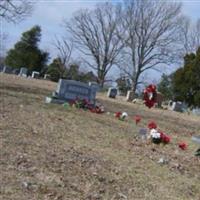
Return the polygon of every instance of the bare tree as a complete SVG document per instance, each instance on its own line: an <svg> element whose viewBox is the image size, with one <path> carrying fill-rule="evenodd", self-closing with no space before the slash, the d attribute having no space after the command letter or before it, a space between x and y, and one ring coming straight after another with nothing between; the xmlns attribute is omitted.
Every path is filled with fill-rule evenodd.
<svg viewBox="0 0 200 200"><path fill-rule="evenodd" d="M200 18L199 18L194 26L193 25L191 36L192 44L194 48L194 52L196 52L200 46Z"/></svg>
<svg viewBox="0 0 200 200"><path fill-rule="evenodd" d="M179 35L180 29L179 24L181 17L181 4L177 3L170 3L165 1L159 0L155 1L149 0L126 0L124 4L124 10L123 15L121 18L121 25L126 32L122 35L119 34L120 39L124 42L125 47L122 52L124 58L121 63L120 67L129 77L132 81L132 89L134 93L140 83L141 74L147 70L152 69L159 70L163 64L168 64L174 62L174 58L177 40Z"/></svg>
<svg viewBox="0 0 200 200"><path fill-rule="evenodd" d="M60 62L64 68L67 68L71 60L72 53L73 47L73 42L68 42L64 37L60 39L59 40L56 36L54 44L55 48L56 47L58 54L57 52L57 57L60 58Z"/></svg>
<svg viewBox="0 0 200 200"><path fill-rule="evenodd" d="M188 17L184 17L182 20L181 27L180 41L182 49L181 48L180 55L182 59L186 54L193 52L196 52L197 50L200 46L200 19L197 20L196 24L192 23L190 19Z"/></svg>
<svg viewBox="0 0 200 200"><path fill-rule="evenodd" d="M118 63L118 59L119 53L123 46L117 36L116 32L120 16L121 8L120 6L114 6L110 3L103 3L97 5L93 11L86 10L81 10L72 18L71 23L65 21L65 25L66 29L70 32L73 40L78 50L83 53L84 57L83 61L91 68L96 72L98 78L97 82L103 87L105 80L105 78L111 67Z"/></svg>
<svg viewBox="0 0 200 200"><path fill-rule="evenodd" d="M2 18L9 22L13 22L15 23L23 19L30 14L32 10L33 4L31 1L27 0L1 0L0 3L0 19Z"/></svg>
<svg viewBox="0 0 200 200"><path fill-rule="evenodd" d="M4 65L4 63L6 52L6 42L8 38L8 34L4 33L1 31L0 32L0 67Z"/></svg>

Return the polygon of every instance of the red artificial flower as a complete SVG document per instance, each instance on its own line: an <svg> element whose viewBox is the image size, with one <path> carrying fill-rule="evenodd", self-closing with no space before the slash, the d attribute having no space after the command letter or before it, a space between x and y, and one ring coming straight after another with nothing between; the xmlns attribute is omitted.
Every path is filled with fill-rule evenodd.
<svg viewBox="0 0 200 200"><path fill-rule="evenodd" d="M122 114L121 112L116 112L115 115L115 117L119 119Z"/></svg>
<svg viewBox="0 0 200 200"><path fill-rule="evenodd" d="M145 89L144 90L143 94L144 96L143 95L144 104L149 108L153 107L156 102L156 97L157 93L156 90L156 86L152 84L150 85Z"/></svg>
<svg viewBox="0 0 200 200"><path fill-rule="evenodd" d="M183 150L186 150L188 145L184 142L179 142L181 143L178 143L179 148Z"/></svg>
<svg viewBox="0 0 200 200"><path fill-rule="evenodd" d="M134 118L136 125L141 121L141 116L137 115L134 117Z"/></svg>
<svg viewBox="0 0 200 200"><path fill-rule="evenodd" d="M104 113L104 109L100 108L102 107L96 106L95 110L97 114L101 114Z"/></svg>
<svg viewBox="0 0 200 200"><path fill-rule="evenodd" d="M171 139L170 137L162 132L160 132L160 136L161 140L164 144L166 144L170 143Z"/></svg>
<svg viewBox="0 0 200 200"><path fill-rule="evenodd" d="M70 100L69 102L70 106L72 106L77 102L74 100Z"/></svg>
<svg viewBox="0 0 200 200"><path fill-rule="evenodd" d="M151 129L156 129L157 127L156 123L152 121L150 123L149 121L148 128Z"/></svg>

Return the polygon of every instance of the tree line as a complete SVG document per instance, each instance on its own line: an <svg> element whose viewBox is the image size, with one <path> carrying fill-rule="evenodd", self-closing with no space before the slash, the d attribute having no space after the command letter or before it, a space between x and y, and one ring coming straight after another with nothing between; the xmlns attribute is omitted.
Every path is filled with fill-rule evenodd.
<svg viewBox="0 0 200 200"><path fill-rule="evenodd" d="M190 22L189 18L183 15L182 10L182 4L177 2L142 0L127 0L120 3L98 3L93 10L82 9L73 14L72 19L63 21L66 33L69 37L56 38L55 47L57 48L58 56L49 67L45 66L48 59L48 53L38 49L38 38L40 38L41 30L33 47L27 45L27 39L24 32L20 41L16 43L15 47L8 52L6 62L9 66L17 67L16 61L20 58L19 66L27 66L32 70L36 67L40 67L40 70L48 69L54 72L55 77L66 77L66 71L70 71L70 64L75 65L72 62L72 53L74 49L78 50L81 63L91 69L95 76L98 83L103 87L107 76L112 68L118 67L123 75L127 77L131 80L131 89L135 92L139 85L143 83L143 76L145 71L152 70L161 71L165 65L170 65L178 63L182 66L183 58L186 54L195 53L200 45L200 18L195 25ZM32 63L34 59L41 62ZM32 29L38 29L38 25ZM7 0L1 1L6 2Z"/></svg>

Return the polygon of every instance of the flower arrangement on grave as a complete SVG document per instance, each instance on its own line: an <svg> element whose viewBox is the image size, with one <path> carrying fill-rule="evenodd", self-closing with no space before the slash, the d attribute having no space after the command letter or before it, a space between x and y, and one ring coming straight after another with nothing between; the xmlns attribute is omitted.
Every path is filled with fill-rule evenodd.
<svg viewBox="0 0 200 200"><path fill-rule="evenodd" d="M151 129L156 129L157 128L157 124L153 121L152 121L148 123L148 127L151 131Z"/></svg>
<svg viewBox="0 0 200 200"><path fill-rule="evenodd" d="M99 114L104 113L104 107L101 105L95 106L91 104L90 103L89 101L85 99L80 99L78 98L70 102L70 105L73 107L80 109L88 110L92 112L92 113L96 113Z"/></svg>
<svg viewBox="0 0 200 200"><path fill-rule="evenodd" d="M84 99L82 99L76 98L76 99L71 101L70 104L71 106L79 109L86 109L90 108L91 105L90 104L88 100Z"/></svg>
<svg viewBox="0 0 200 200"><path fill-rule="evenodd" d="M161 134L155 129L151 129L150 132L150 137L153 143L158 144L162 143L161 142Z"/></svg>
<svg viewBox="0 0 200 200"><path fill-rule="evenodd" d="M116 112L114 115L116 118L122 121L124 121L128 116L129 115L125 112L121 113L123 112Z"/></svg>
<svg viewBox="0 0 200 200"><path fill-rule="evenodd" d="M188 146L185 142L179 142L178 145L181 150L186 150Z"/></svg>
<svg viewBox="0 0 200 200"><path fill-rule="evenodd" d="M171 139L171 138L160 130L157 130L157 125L156 123L152 121L152 123L151 121L148 125L149 130L150 128L150 137L153 143L157 144L164 143L162 144L166 144L170 143Z"/></svg>
<svg viewBox="0 0 200 200"><path fill-rule="evenodd" d="M134 117L134 118L136 125L141 121L141 116L137 115L135 116Z"/></svg>
<svg viewBox="0 0 200 200"><path fill-rule="evenodd" d="M92 108L90 108L90 111L93 113L101 114L105 112L104 109L104 107L102 106L96 106Z"/></svg>
<svg viewBox="0 0 200 200"><path fill-rule="evenodd" d="M160 133L161 140L163 144L167 144L170 143L171 139L170 137L161 131L159 131Z"/></svg>
<svg viewBox="0 0 200 200"><path fill-rule="evenodd" d="M143 92L143 97L144 103L148 108L152 108L156 102L157 91L156 90L156 86L152 84L151 84L145 88Z"/></svg>

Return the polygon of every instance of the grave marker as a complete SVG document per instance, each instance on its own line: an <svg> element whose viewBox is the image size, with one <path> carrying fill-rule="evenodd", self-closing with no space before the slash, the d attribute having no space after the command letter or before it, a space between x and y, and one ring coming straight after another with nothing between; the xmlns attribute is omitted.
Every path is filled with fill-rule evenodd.
<svg viewBox="0 0 200 200"><path fill-rule="evenodd" d="M126 101L133 101L134 97L134 92L130 90L127 92Z"/></svg>
<svg viewBox="0 0 200 200"><path fill-rule="evenodd" d="M92 104L95 104L96 92L96 90L90 86L88 84L77 81L72 80L68 80L60 79L57 86L56 92L53 93L53 97L51 101L49 98L45 100L47 101L45 102L65 103L63 102L74 100L78 98L79 99L84 99L88 101Z"/></svg>
<svg viewBox="0 0 200 200"><path fill-rule="evenodd" d="M35 79L39 78L40 73L36 71L33 71L32 74L31 78L32 77L33 78L37 78Z"/></svg>
<svg viewBox="0 0 200 200"><path fill-rule="evenodd" d="M20 71L18 75L20 76L27 77L28 69L23 67L19 69L21 70Z"/></svg>
<svg viewBox="0 0 200 200"><path fill-rule="evenodd" d="M107 97L108 96L110 98L116 98L117 93L117 89L112 87L108 89Z"/></svg>
<svg viewBox="0 0 200 200"><path fill-rule="evenodd" d="M148 139L147 138L148 130L146 128L143 128L139 129L139 137L144 140Z"/></svg>

